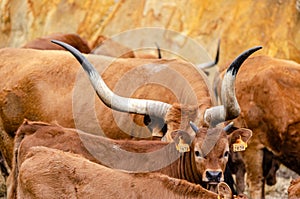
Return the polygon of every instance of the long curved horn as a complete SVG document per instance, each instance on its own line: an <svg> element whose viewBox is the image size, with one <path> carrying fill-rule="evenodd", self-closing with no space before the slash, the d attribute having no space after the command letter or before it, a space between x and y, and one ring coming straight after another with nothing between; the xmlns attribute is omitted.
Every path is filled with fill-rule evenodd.
<svg viewBox="0 0 300 199"><path fill-rule="evenodd" d="M122 97L113 93L105 83L97 71L91 63L76 49L70 45L60 41L52 40L52 42L64 48L70 52L78 61L82 66L86 73L88 74L90 81L94 88L98 96L103 102L107 106L113 109L118 111L138 114L155 116L160 118L164 118L168 110L171 106L170 104L158 101L152 100L139 99Z"/></svg>
<svg viewBox="0 0 300 199"><path fill-rule="evenodd" d="M221 93L221 100L223 105L214 107L207 109L206 110L204 116L204 121L211 126L215 126L219 123L225 121L233 119L239 116L240 112L240 108L236 98L235 91L235 81L237 73L243 62L252 54L263 47L259 46L258 46L249 49L245 51L236 58L231 64L228 68L226 72L222 82Z"/></svg>

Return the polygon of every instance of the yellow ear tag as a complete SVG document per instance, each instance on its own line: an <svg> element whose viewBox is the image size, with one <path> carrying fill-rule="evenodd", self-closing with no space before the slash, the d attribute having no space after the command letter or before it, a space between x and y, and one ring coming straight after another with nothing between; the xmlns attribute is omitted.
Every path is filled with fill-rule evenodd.
<svg viewBox="0 0 300 199"><path fill-rule="evenodd" d="M176 149L180 152L186 152L190 151L190 149L189 145L185 143L181 136L179 138L179 142L177 146L176 144Z"/></svg>
<svg viewBox="0 0 300 199"><path fill-rule="evenodd" d="M240 135L239 138L235 141L237 142L233 144L233 152L244 151L245 151L247 147L247 143L242 140Z"/></svg>

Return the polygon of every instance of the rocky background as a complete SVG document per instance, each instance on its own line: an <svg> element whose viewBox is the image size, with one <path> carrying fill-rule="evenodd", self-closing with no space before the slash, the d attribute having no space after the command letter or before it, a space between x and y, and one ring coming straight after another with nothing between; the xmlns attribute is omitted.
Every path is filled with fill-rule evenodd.
<svg viewBox="0 0 300 199"><path fill-rule="evenodd" d="M0 48L7 47L20 47L32 39L53 33L61 32L66 33L77 33L88 41L89 45L93 48L97 45L97 41L100 35L110 37L129 30L145 27L158 27L179 32L184 35L193 39L205 48L210 56L214 56L219 39L221 39L220 66L224 66L229 61L246 49L260 44L265 48L255 54L264 54L274 57L288 59L300 62L300 13L296 8L296 0L216 0L212 1L202 0L83 0L0 0ZM286 190L292 177L297 176L284 168L278 173L279 181L275 187L267 188L268 198L286 198L287 194ZM171 37L172 42L183 42Z"/></svg>
<svg viewBox="0 0 300 199"><path fill-rule="evenodd" d="M179 32L194 39L205 48L213 58L218 41L221 38L220 66L231 60L243 50L260 44L265 48L258 53L266 54L275 57L289 59L300 62L300 13L296 8L296 0L217 0L211 1L203 0L119 0L7 0L0 0L0 47L19 47L28 41L41 36L59 32L70 33L77 33L87 40L91 46L94 46L99 35L104 35L110 37L127 30L143 27L161 27Z"/></svg>

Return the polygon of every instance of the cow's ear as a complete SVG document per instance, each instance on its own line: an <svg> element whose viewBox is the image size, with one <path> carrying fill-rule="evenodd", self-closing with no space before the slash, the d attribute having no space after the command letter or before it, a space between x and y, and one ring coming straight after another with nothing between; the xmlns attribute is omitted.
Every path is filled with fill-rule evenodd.
<svg viewBox="0 0 300 199"><path fill-rule="evenodd" d="M192 140L190 135L186 132L184 131L179 130L172 132L171 135L174 142L175 142L176 148L179 152L186 152L190 151L190 145Z"/></svg>
<svg viewBox="0 0 300 199"><path fill-rule="evenodd" d="M189 133L186 132L181 130L175 130L177 131L173 131L171 134L171 136L175 143L178 144L180 140L181 139L184 143L189 144L191 143L192 139Z"/></svg>
<svg viewBox="0 0 300 199"><path fill-rule="evenodd" d="M218 198L232 198L232 192L229 186L224 182L220 182L217 187L218 191Z"/></svg>
<svg viewBox="0 0 300 199"><path fill-rule="evenodd" d="M244 128L240 128L235 130L229 135L229 138L230 146L233 146L237 144L237 146L241 144L245 146L244 151L247 146L247 143L252 136L252 131L249 129Z"/></svg>

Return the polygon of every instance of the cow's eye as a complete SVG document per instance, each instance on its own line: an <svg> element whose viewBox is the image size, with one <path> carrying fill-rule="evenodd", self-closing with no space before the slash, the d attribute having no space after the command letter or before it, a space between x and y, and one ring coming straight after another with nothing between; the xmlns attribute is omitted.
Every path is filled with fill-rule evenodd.
<svg viewBox="0 0 300 199"><path fill-rule="evenodd" d="M225 158L229 157L229 151L226 151L224 154L224 156Z"/></svg>
<svg viewBox="0 0 300 199"><path fill-rule="evenodd" d="M199 151L195 151L195 156L198 157L202 157L200 152Z"/></svg>
<svg viewBox="0 0 300 199"><path fill-rule="evenodd" d="M196 157L200 157L201 156L199 151L195 151L195 153Z"/></svg>

